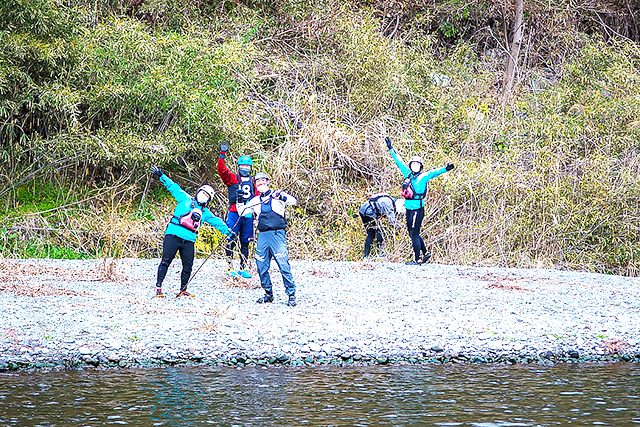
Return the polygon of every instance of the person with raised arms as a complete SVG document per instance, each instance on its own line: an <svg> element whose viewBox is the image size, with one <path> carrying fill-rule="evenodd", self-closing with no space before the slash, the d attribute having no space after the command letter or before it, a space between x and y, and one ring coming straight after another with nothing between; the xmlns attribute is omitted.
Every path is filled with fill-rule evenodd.
<svg viewBox="0 0 640 427"><path fill-rule="evenodd" d="M240 217L236 206L259 194L256 189L255 181L251 174L253 166L253 160L248 156L241 156L237 162L238 173L232 173L226 165L226 155L229 149L228 143L224 141L221 145L217 169L219 175L228 189L228 211L226 221L227 226L232 229L240 239L229 239L225 250L229 269L228 275L235 277L252 278L246 268L249 252L249 244L254 238L253 219L251 213ZM240 244L240 259L238 272L233 267L233 254L238 240Z"/></svg>
<svg viewBox="0 0 640 427"><path fill-rule="evenodd" d="M427 250L424 241L420 235L420 231L424 215L424 201L427 191L427 185L429 181L454 168L454 164L447 164L445 167L431 170L427 172L423 172L423 162L422 157L415 155L410 158L407 165L393 147L390 138L386 136L385 141L392 157L404 177L401 193L405 200L406 216L407 229L411 238L414 254L414 260L406 263L408 265L418 265L426 263L432 255Z"/></svg>
<svg viewBox="0 0 640 427"><path fill-rule="evenodd" d="M187 287L191 274L195 253L195 242L202 223L207 222L223 234L233 238L235 233L227 227L223 220L215 216L207 207L213 198L214 192L213 188L206 184L201 186L193 197L183 190L179 185L174 182L157 166L153 165L150 170L168 190L177 202L173 215L166 228L165 232L161 262L158 268L156 286L156 297L164 297L162 290L162 285L169 267L175 256L179 252L182 263L181 283L180 290L175 297L195 297L187 291Z"/></svg>
<svg viewBox="0 0 640 427"><path fill-rule="evenodd" d="M258 222L257 227L258 233L255 258L257 268L265 295L257 300L258 303L273 303L274 297L269 270L272 258L274 258L280 270L288 299L287 305L296 306L295 285L288 258L288 250L286 238L286 229L287 225L285 213L286 206L296 204L298 199L282 190L270 190L270 177L265 172L258 172L255 176L256 187L259 194L248 201L243 205L238 205L238 211L239 215L255 214Z"/></svg>

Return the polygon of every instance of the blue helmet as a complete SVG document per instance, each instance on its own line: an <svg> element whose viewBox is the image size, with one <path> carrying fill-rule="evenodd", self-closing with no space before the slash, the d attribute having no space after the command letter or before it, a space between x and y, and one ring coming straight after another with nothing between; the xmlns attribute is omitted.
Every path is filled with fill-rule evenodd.
<svg viewBox="0 0 640 427"><path fill-rule="evenodd" d="M238 163L237 161L238 166L247 165L253 167L253 160L248 156L242 156L238 159Z"/></svg>

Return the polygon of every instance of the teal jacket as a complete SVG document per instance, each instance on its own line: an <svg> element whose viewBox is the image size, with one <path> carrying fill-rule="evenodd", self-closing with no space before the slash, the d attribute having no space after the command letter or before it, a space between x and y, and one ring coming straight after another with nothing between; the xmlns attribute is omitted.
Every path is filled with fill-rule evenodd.
<svg viewBox="0 0 640 427"><path fill-rule="evenodd" d="M426 172L413 173L394 148L390 148L390 152L395 162L405 179L411 176L412 185L416 193L422 194L422 198L418 199L405 199L404 205L407 210L416 210L424 206L424 202L423 199L426 194L428 181L439 176L447 171L446 168L436 169Z"/></svg>
<svg viewBox="0 0 640 427"><path fill-rule="evenodd" d="M192 210L192 204L195 200L177 184L170 179L165 173L160 178L160 180L178 203L174 211L174 216L166 228L165 235L174 235L188 241L195 242L197 238L197 233L177 224L178 220L176 219ZM228 235L230 230L222 219L218 218L207 208L202 208L202 223L206 222L220 231L223 235Z"/></svg>

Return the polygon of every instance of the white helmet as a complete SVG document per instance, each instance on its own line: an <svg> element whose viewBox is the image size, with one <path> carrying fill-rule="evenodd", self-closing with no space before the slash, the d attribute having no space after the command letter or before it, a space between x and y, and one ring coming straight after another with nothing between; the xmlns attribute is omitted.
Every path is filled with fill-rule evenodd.
<svg viewBox="0 0 640 427"><path fill-rule="evenodd" d="M255 174L254 179L256 183L256 188L261 194L265 194L269 191L269 187L270 177L264 172L259 172ZM263 180L267 181L263 183L259 183L257 182Z"/></svg>
<svg viewBox="0 0 640 427"><path fill-rule="evenodd" d="M261 179L265 179L269 181L270 181L270 177L264 172L259 172L255 174L254 179L256 181Z"/></svg>
<svg viewBox="0 0 640 427"><path fill-rule="evenodd" d="M423 160L421 156L415 155L410 158L409 163L409 168L410 168L412 172L417 173L422 171L423 167ZM412 163L418 163L419 165L418 170L414 170L412 167Z"/></svg>
<svg viewBox="0 0 640 427"><path fill-rule="evenodd" d="M395 199L394 206L395 204L395 209L396 213L400 215L404 215L406 212L404 201L403 199L399 198L397 199Z"/></svg>
<svg viewBox="0 0 640 427"><path fill-rule="evenodd" d="M209 185L203 185L197 190L196 195L196 201L200 204L204 206L208 205L211 201L213 199L214 193L214 189ZM198 196L202 193L206 194L207 200L203 201L201 197Z"/></svg>

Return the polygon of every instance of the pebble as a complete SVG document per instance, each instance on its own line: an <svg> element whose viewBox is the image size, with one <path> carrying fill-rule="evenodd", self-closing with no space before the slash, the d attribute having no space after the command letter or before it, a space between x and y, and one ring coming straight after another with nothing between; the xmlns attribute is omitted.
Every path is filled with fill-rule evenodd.
<svg viewBox="0 0 640 427"><path fill-rule="evenodd" d="M309 347L310 351L317 353L321 352L322 351L322 347L318 344L314 342L313 342L309 344Z"/></svg>
<svg viewBox="0 0 640 427"><path fill-rule="evenodd" d="M58 363L80 359L91 364L111 363L126 366L138 363L178 363L184 359L203 363L235 359L236 364L265 363L386 363L432 357L438 360L458 358L479 363L504 360L531 360L565 358L580 360L601 360L613 356L603 342L614 339L622 344L618 355L634 361L640 353L640 323L630 319L629 311L640 299L640 279L569 271L452 266L435 264L414 267L385 262L368 263L366 270L360 262L291 261L297 288L297 308L288 307L277 268L273 272L275 302L259 306L255 301L262 293L257 275L237 287L229 287L224 260L208 260L188 289L197 295L194 299L153 298L158 260L124 259L117 262L118 270L127 283L103 282L97 289L94 282L71 276L64 278L29 277L26 281L85 292L89 295L33 298L0 292L0 318L4 331L19 331L15 337L7 336L0 344L1 366L24 366L32 361ZM97 269L101 260L4 260L72 269ZM180 262L173 262L165 283L166 295L172 295L179 285ZM528 290L488 287L495 282L515 285ZM195 260L197 269L203 260Z"/></svg>

